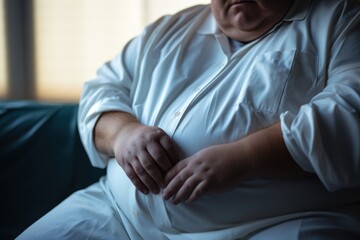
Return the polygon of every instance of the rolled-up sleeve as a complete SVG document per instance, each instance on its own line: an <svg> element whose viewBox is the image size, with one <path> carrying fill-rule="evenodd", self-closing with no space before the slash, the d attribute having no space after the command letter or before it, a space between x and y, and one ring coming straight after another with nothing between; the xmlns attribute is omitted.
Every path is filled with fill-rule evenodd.
<svg viewBox="0 0 360 240"><path fill-rule="evenodd" d="M101 113L111 111L121 111L133 114L131 104L130 93L133 81L133 70L135 67L135 62L138 55L138 39L135 39L126 45L121 54L116 56L113 60L106 63L98 70L96 78L85 83L79 105L78 120L79 133L84 147L88 155L93 166L103 168L106 166L108 158L97 151L93 142L93 129Z"/></svg>
<svg viewBox="0 0 360 240"><path fill-rule="evenodd" d="M323 91L315 96L310 103L303 105L298 113L285 112L281 116L281 125L285 143L287 147L294 159L304 170L316 173L319 178L330 192L344 188L360 187L360 14L358 9L352 17L344 16L344 23L339 25L336 29L332 46L329 52L329 60L326 73L326 85Z"/></svg>

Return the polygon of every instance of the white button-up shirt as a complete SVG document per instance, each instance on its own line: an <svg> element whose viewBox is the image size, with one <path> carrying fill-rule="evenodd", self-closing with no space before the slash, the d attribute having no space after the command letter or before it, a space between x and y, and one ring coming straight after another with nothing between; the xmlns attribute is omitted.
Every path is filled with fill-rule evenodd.
<svg viewBox="0 0 360 240"><path fill-rule="evenodd" d="M228 37L218 30L209 6L197 6L171 16L167 16L148 26L142 34L129 42L118 56L100 68L96 79L86 83L80 104L79 117L79 127L82 140L93 165L108 168L107 178L115 200L120 207L120 211L140 234L155 239L166 236L172 239L196 238L201 239L232 239L277 222L302 216L312 211L336 207L357 202L360 198L359 190L336 190L360 186L360 7L357 1L296 0L285 18L269 32L260 38L243 45L233 53ZM136 116L143 124L161 127L176 143L180 158L185 158L208 146L237 140L260 129L280 121L286 145L295 161L305 170L316 173L319 179L305 180L271 180L259 179L246 181L227 193L208 195L191 204L174 205L162 199L160 195L143 195L136 190L116 162L98 153L94 147L92 137L93 128L100 113L115 110L128 112Z"/></svg>

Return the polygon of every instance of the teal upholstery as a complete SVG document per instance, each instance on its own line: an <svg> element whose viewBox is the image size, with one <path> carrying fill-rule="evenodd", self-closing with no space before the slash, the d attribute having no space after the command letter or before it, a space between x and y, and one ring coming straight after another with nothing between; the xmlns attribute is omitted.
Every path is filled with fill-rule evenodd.
<svg viewBox="0 0 360 240"><path fill-rule="evenodd" d="M90 163L79 138L77 126L77 104L46 103L27 101L1 101L0 106L0 187L1 194L0 201L0 239L13 239L28 226L55 206L74 191L85 187L98 180L100 176L105 174L104 170L93 168Z"/></svg>

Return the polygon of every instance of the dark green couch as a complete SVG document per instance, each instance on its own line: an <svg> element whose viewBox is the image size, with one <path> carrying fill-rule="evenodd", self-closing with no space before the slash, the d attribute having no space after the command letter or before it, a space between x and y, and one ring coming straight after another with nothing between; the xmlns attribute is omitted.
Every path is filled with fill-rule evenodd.
<svg viewBox="0 0 360 240"><path fill-rule="evenodd" d="M91 167L90 163L80 141L76 121L78 108L77 104L55 104L26 101L0 101L0 160L1 164L0 181L0 239L13 239L28 226L76 190L83 188L98 180L98 178L106 173L102 170Z"/></svg>

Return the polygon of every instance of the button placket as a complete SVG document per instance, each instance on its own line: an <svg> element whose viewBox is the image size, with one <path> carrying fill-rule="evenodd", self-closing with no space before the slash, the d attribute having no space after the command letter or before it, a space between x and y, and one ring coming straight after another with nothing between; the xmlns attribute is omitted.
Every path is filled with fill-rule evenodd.
<svg viewBox="0 0 360 240"><path fill-rule="evenodd" d="M174 114L175 117L179 117L181 114L181 112L180 111L176 111Z"/></svg>
<svg viewBox="0 0 360 240"><path fill-rule="evenodd" d="M187 99L182 105L182 106L176 109L173 113L173 120L171 130L172 128L172 136L174 135L177 128L184 114L197 97L209 86L217 79L220 74L227 66L229 62L227 61L218 65L218 70L213 78L210 80L202 84L198 87L195 88Z"/></svg>

